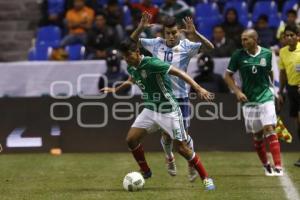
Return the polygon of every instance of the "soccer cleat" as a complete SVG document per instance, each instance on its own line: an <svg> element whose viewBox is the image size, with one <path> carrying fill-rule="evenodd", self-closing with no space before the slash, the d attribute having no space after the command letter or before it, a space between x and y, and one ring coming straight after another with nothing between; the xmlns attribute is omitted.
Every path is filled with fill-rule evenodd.
<svg viewBox="0 0 300 200"><path fill-rule="evenodd" d="M171 158L166 158L167 168L167 172L168 170L169 175L174 176L176 176L177 170L176 172L176 167L175 158L173 157Z"/></svg>
<svg viewBox="0 0 300 200"><path fill-rule="evenodd" d="M188 168L188 178L190 182L194 182L198 176L198 173L194 167L189 165Z"/></svg>
<svg viewBox="0 0 300 200"><path fill-rule="evenodd" d="M209 178L205 178L203 181L203 183L206 191L207 190L208 191L215 190L215 186L213 182L213 179Z"/></svg>
<svg viewBox="0 0 300 200"><path fill-rule="evenodd" d="M273 170L270 164L266 164L268 165L264 165L263 168L266 176L274 176Z"/></svg>
<svg viewBox="0 0 300 200"><path fill-rule="evenodd" d="M288 143L291 143L292 141L292 136L287 129L280 118L281 117L278 117L277 122L275 129L275 131L279 140L284 141Z"/></svg>
<svg viewBox="0 0 300 200"><path fill-rule="evenodd" d="M295 166L300 167L300 159L294 163Z"/></svg>
<svg viewBox="0 0 300 200"><path fill-rule="evenodd" d="M273 172L275 177L276 176L283 176L283 169L279 167L274 167Z"/></svg>
<svg viewBox="0 0 300 200"><path fill-rule="evenodd" d="M150 169L146 172L140 170L141 173L144 179L146 179L151 178L152 174L151 170Z"/></svg>

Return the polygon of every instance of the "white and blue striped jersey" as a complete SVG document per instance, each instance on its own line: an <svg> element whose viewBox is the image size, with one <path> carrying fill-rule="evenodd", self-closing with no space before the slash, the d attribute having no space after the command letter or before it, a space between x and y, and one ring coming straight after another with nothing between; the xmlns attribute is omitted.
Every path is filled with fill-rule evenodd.
<svg viewBox="0 0 300 200"><path fill-rule="evenodd" d="M189 63L191 58L197 54L201 45L201 43L192 42L187 39L180 40L179 44L173 47L174 48L169 48L166 44L166 40L162 38L159 37L151 39L144 38L140 38L140 42L142 46L150 52L155 57L159 58L159 59L168 63L186 72ZM172 80L172 85L174 94L176 98L183 98L188 97L188 88L185 82L181 79L175 76L171 76Z"/></svg>

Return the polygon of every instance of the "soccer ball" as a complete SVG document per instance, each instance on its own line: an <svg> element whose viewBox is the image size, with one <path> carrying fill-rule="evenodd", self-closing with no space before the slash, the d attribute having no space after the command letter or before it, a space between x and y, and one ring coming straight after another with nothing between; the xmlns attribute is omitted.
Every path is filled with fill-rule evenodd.
<svg viewBox="0 0 300 200"><path fill-rule="evenodd" d="M123 184L124 189L128 191L137 191L142 189L145 183L145 181L142 175L138 172L133 172L129 173L124 177Z"/></svg>

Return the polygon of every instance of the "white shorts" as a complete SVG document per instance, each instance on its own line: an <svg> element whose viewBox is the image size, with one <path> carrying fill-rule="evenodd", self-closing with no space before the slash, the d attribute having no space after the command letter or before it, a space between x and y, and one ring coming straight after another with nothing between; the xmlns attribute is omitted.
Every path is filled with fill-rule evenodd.
<svg viewBox="0 0 300 200"><path fill-rule="evenodd" d="M173 140L176 140L183 141L187 139L187 136L184 128L183 119L180 109L177 111L172 112L168 113L160 113L144 108L142 112L140 113L131 127L140 128L146 129L149 133L156 131L160 128L164 130Z"/></svg>
<svg viewBox="0 0 300 200"><path fill-rule="evenodd" d="M277 121L277 118L275 109L275 105L273 101L269 101L262 104L258 104L253 106L243 106L243 114L245 121L245 125L247 133L256 133L262 130L265 125L275 125Z"/></svg>

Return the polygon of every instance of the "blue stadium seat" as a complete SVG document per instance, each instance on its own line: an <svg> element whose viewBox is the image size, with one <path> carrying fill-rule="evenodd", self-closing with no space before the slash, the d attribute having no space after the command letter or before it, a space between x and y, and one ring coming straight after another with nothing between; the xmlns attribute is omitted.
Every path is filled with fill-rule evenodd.
<svg viewBox="0 0 300 200"><path fill-rule="evenodd" d="M158 6L162 5L164 2L164 0L152 0L152 3Z"/></svg>
<svg viewBox="0 0 300 200"><path fill-rule="evenodd" d="M138 0L132 0L129 2L134 3L140 3L142 1ZM152 0L152 2L153 2L153 1Z"/></svg>
<svg viewBox="0 0 300 200"><path fill-rule="evenodd" d="M211 38L212 34L212 30L214 26L220 23L222 18L218 7L216 3L199 3L196 5L195 12L195 20L197 28L197 29L200 33L209 38Z"/></svg>
<svg viewBox="0 0 300 200"><path fill-rule="evenodd" d="M48 5L48 14L60 14L64 12L65 6L65 0L49 0L47 1Z"/></svg>
<svg viewBox="0 0 300 200"><path fill-rule="evenodd" d="M196 6L195 11L195 15L196 19L209 18L211 18L213 16L218 16L219 18L220 14L219 9L217 4L215 3L198 3Z"/></svg>
<svg viewBox="0 0 300 200"><path fill-rule="evenodd" d="M249 21L248 12L248 7L247 3L243 1L239 1L235 0L236 1L230 1L226 2L226 3L224 7L224 14L230 8L234 8L237 12L238 13L239 21L244 27L247 27Z"/></svg>
<svg viewBox="0 0 300 200"><path fill-rule="evenodd" d="M200 18L195 20L196 24L196 27L199 32L209 39L213 38L212 37L212 34L214 26L221 23L221 18L217 17L212 17L210 18L202 19Z"/></svg>
<svg viewBox="0 0 300 200"><path fill-rule="evenodd" d="M259 17L259 16L263 14L268 16L269 18L269 25L272 27L278 27L280 20L278 14L278 9L277 5L275 1L259 1L257 2L256 2L253 10L252 17L253 22L255 23Z"/></svg>
<svg viewBox="0 0 300 200"><path fill-rule="evenodd" d="M85 47L83 45L79 44L74 44L76 45L69 45L65 47L66 53L67 51L69 60L82 60L84 59L85 51Z"/></svg>
<svg viewBox="0 0 300 200"><path fill-rule="evenodd" d="M123 6L123 13L124 11L123 20L123 24L125 28L131 26L132 26L132 18L130 10L127 6Z"/></svg>
<svg viewBox="0 0 300 200"><path fill-rule="evenodd" d="M289 0L285 2L283 6L282 13L282 19L285 21L287 17L286 16L287 11L291 9L293 9L294 6L298 3L300 3L300 0Z"/></svg>
<svg viewBox="0 0 300 200"><path fill-rule="evenodd" d="M97 0L97 3L100 5L106 5L108 1L109 0Z"/></svg>
<svg viewBox="0 0 300 200"><path fill-rule="evenodd" d="M36 46L31 49L30 50L28 54L28 60L33 61L44 61L49 60L50 55L52 50L52 47L50 47L47 45L41 44L37 44Z"/></svg>
<svg viewBox="0 0 300 200"><path fill-rule="evenodd" d="M277 28L279 26L280 22L280 17L277 15L273 15L269 16L269 25L270 27L274 27Z"/></svg>
<svg viewBox="0 0 300 200"><path fill-rule="evenodd" d="M61 31L59 27L55 26L43 26L45 27L40 27L37 32L37 41L35 41L39 44L46 45L53 47L55 47L59 46L59 45L61 38Z"/></svg>
<svg viewBox="0 0 300 200"><path fill-rule="evenodd" d="M31 48L28 53L28 60L30 61L34 61L35 59L35 57L34 48Z"/></svg>

